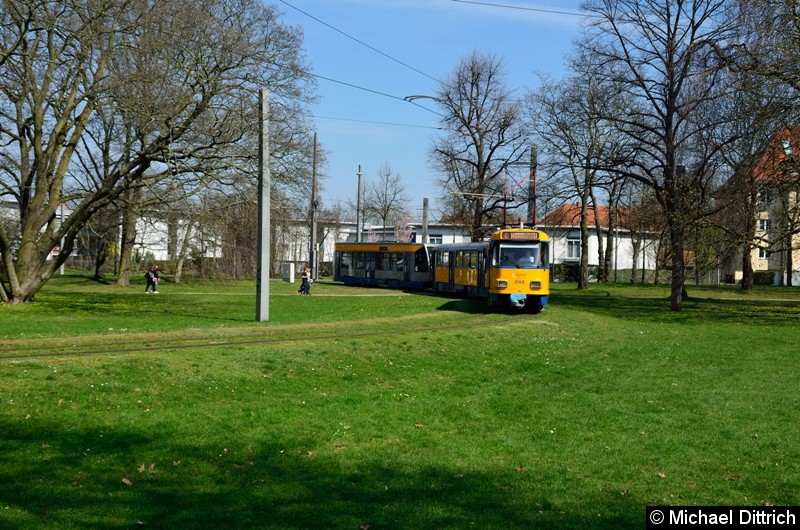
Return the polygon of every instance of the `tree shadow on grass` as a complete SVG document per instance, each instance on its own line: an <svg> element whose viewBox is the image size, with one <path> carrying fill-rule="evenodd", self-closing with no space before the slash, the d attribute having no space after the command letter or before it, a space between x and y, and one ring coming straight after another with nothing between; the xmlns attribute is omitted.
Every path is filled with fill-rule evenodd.
<svg viewBox="0 0 800 530"><path fill-rule="evenodd" d="M167 291L153 296L138 290L128 296L110 296L106 293L91 292L76 294L68 292L49 292L37 302L44 308L56 314L78 314L84 316L105 316L112 315L122 318L132 318L139 320L166 316L207 321L232 322L252 322L252 317L241 314L241 308L235 301L221 300L211 297L193 300L189 305L183 297L176 301ZM230 311L226 312L219 311L220 305L229 303Z"/></svg>
<svg viewBox="0 0 800 530"><path fill-rule="evenodd" d="M575 502L566 507L550 500L548 485L530 472L465 473L430 465L417 469L366 460L355 469L335 457L319 457L308 451L286 451L265 432L263 445L239 451L223 449L200 439L194 445L176 444L169 434L147 436L117 428L95 433L56 427L33 428L33 422L12 422L1 419L3 465L0 469L0 527L13 530L28 528L268 528L272 529L347 528L413 528L417 529L464 528L641 528L645 508L618 493L575 490Z"/></svg>
<svg viewBox="0 0 800 530"><path fill-rule="evenodd" d="M671 322L689 324L706 324L710 322L736 322L769 325L793 325L800 316L800 304L792 301L758 300L736 300L691 296L683 301L682 311L671 311L669 298L629 297L614 296L607 292L592 291L584 294L577 292L554 294L551 298L551 305L558 307L576 309L637 322Z"/></svg>

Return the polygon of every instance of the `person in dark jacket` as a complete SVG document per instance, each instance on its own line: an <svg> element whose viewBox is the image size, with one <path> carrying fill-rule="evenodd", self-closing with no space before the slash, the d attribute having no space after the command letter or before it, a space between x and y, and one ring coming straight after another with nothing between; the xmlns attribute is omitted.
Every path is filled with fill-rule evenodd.
<svg viewBox="0 0 800 530"><path fill-rule="evenodd" d="M145 293L148 294L152 291L152 293L157 294L160 292L157 290L159 278L159 269L158 265L152 265L149 270L145 273L146 285Z"/></svg>
<svg viewBox="0 0 800 530"><path fill-rule="evenodd" d="M311 277L310 268L306 267L303 272L301 276L302 281L300 289L297 291L302 295L310 295L311 281Z"/></svg>

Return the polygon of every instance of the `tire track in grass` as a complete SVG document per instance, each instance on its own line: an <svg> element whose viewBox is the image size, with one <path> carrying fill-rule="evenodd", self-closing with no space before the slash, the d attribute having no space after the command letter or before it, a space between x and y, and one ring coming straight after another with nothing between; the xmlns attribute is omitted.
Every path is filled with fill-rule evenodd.
<svg viewBox="0 0 800 530"><path fill-rule="evenodd" d="M0 360L24 360L41 358L91 356L164 350L204 348L226 346L291 343L306 341L310 342L343 338L341 329L309 336L306 327L294 326L278 329L272 327L269 331L290 331L297 327L298 333L279 337L254 337L250 334L236 334L210 339L206 337L185 337L148 340L141 337L132 338L115 343L110 348L107 342L95 350L92 344L73 345L71 351L69 346L52 345L28 346L20 348L0 349ZM401 324L396 328L374 330L347 334L347 338L360 338L389 335L403 335L441 331L478 326L489 323L493 325L504 325L532 315L518 314L499 319L483 315L461 319L452 323L438 325L417 327L409 326L407 319L401 319ZM388 320L380 318L365 322L359 321L358 328ZM395 318L390 321L397 324L399 319Z"/></svg>

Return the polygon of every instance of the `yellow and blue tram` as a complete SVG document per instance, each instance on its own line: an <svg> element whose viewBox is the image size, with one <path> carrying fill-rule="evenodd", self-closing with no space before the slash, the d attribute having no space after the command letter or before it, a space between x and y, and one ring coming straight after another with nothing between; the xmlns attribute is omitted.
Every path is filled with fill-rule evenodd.
<svg viewBox="0 0 800 530"><path fill-rule="evenodd" d="M336 245L334 264L334 280L350 285L370 285L414 289L430 288L438 292L485 298L491 308L514 307L537 313L547 305L550 287L549 237L543 231L521 228L509 228L495 231L487 241L426 246L418 243L340 243Z"/></svg>
<svg viewBox="0 0 800 530"><path fill-rule="evenodd" d="M437 245L431 249L432 277L432 288L437 291L453 293L486 298L490 307L515 307L537 312L544 308L548 301L550 273L549 252L549 238L543 231L519 228L497 230L488 241L457 244Z"/></svg>

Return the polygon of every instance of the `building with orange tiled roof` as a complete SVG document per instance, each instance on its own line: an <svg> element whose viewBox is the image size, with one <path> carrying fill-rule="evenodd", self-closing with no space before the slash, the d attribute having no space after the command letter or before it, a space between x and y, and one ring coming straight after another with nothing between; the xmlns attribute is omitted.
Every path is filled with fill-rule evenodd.
<svg viewBox="0 0 800 530"><path fill-rule="evenodd" d="M778 285L800 285L800 126L783 127L773 137L758 160L753 173L753 179L759 186L759 207L756 214L757 221L754 246L750 253L750 260L754 273L761 276L763 282ZM729 282L740 282L743 276L742 265L743 257L741 251L723 261L724 275Z"/></svg>
<svg viewBox="0 0 800 530"><path fill-rule="evenodd" d="M630 209L621 209L616 212L605 206L599 206L596 213L591 207L588 211L589 239L588 244L590 274L598 269L600 261L599 250L601 237L605 248L609 240L609 215L613 214L618 216L612 236L613 247L610 280L615 280L615 272L638 273L655 270L659 235L651 231L635 231L630 228L631 213ZM568 203L559 207L545 216L537 226L551 237L552 264L557 265L578 265L581 258L580 205L576 203ZM598 236L595 214L601 228ZM627 279L617 276L616 281L624 281Z"/></svg>

